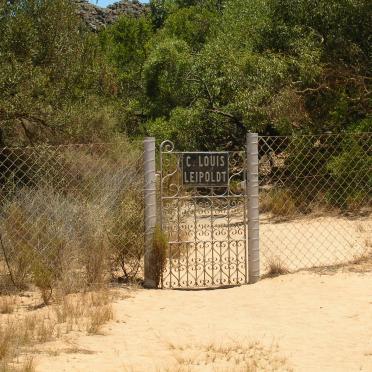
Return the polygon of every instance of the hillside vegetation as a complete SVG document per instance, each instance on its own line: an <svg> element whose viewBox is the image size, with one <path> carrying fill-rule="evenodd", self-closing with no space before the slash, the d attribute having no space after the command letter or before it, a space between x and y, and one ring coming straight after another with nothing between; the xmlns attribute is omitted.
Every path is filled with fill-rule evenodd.
<svg viewBox="0 0 372 372"><path fill-rule="evenodd" d="M140 17L123 16L112 25L94 34L80 18L75 3L67 0L1 0L0 5L0 111L1 141L3 145L25 144L45 142L55 143L101 141L120 135L135 137L147 134L176 141L179 147L193 149L239 148L244 140L244 133L249 130L265 134L318 133L348 131L366 131L371 129L371 103L370 98L371 76L371 6L369 1L361 0L153 0L150 5L151 11Z"/></svg>

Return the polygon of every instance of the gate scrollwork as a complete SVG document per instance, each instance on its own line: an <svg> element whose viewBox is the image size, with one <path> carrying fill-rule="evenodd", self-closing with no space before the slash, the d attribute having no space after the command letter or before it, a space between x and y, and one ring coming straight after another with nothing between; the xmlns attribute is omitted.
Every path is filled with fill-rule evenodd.
<svg viewBox="0 0 372 372"><path fill-rule="evenodd" d="M160 218L162 229L168 235L169 247L166 269L163 275L162 286L171 288L184 287L204 287L242 284L247 282L247 200L245 188L246 180L246 151L228 153L229 168L228 185L221 187L192 187L182 184L182 157L184 153L176 151L174 144L170 141L164 141L160 146Z"/></svg>

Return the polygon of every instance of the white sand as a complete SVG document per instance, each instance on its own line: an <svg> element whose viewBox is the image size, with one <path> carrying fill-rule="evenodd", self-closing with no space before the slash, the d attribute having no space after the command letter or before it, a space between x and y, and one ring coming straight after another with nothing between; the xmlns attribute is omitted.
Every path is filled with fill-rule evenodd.
<svg viewBox="0 0 372 372"><path fill-rule="evenodd" d="M372 217L355 219L338 216L300 218L285 222L275 223L264 214L260 222L261 268L261 272L265 271L267 261L273 258L279 258L289 270L295 270L320 266L341 264L351 261L369 251L371 242L372 232Z"/></svg>
<svg viewBox="0 0 372 372"><path fill-rule="evenodd" d="M103 327L105 335L89 336L75 335L72 342L76 352L63 353L55 356L42 354L36 358L37 371L177 371L175 365L180 359L179 352L184 360L190 352L190 360L205 360L194 353L206 353L201 349L210 342L216 345L228 342L245 344L252 340L260 341L268 348L273 342L279 345L279 354L288 359L288 363L296 371L372 371L372 272L360 273L346 272L329 275L301 272L295 274L263 280L256 285L206 291L138 290L132 298L119 301L115 305L116 320ZM189 370L212 371L213 364L194 366Z"/></svg>

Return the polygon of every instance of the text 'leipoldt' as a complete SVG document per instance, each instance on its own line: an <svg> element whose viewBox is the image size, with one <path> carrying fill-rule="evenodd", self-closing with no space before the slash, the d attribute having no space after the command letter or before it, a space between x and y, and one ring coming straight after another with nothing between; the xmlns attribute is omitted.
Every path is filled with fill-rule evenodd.
<svg viewBox="0 0 372 372"><path fill-rule="evenodd" d="M228 183L228 152L220 153L214 153L183 153L182 162L182 178L183 184L193 186L226 186Z"/></svg>

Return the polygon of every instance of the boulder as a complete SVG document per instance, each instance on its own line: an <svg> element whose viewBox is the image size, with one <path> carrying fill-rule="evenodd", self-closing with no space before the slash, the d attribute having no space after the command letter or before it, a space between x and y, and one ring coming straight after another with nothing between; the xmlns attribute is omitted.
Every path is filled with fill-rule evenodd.
<svg viewBox="0 0 372 372"><path fill-rule="evenodd" d="M149 10L148 5L142 4L136 0L121 0L105 8L100 7L91 3L86 0L73 0L77 5L77 11L89 28L93 31L98 31L115 22L119 17L124 15L138 17L146 14Z"/></svg>

